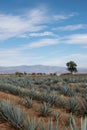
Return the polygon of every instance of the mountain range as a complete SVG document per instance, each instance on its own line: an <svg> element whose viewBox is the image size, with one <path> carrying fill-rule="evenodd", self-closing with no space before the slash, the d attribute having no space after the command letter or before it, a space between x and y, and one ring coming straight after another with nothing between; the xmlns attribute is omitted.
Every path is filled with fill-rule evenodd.
<svg viewBox="0 0 87 130"><path fill-rule="evenodd" d="M20 72L25 73L23 72L30 73L47 73L45 74L54 73L58 73L59 74L64 73L68 73L68 72L66 67L54 66L39 65L33 65L29 66L23 65L21 66L13 66L7 67L1 66L0 69L0 74L12 74L16 72ZM87 73L87 68L76 68L78 69L78 73Z"/></svg>

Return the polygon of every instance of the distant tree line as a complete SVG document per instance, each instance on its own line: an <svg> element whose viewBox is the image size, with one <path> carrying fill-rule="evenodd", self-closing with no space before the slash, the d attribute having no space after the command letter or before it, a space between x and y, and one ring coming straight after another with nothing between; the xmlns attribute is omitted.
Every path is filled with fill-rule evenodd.
<svg viewBox="0 0 87 130"><path fill-rule="evenodd" d="M66 63L67 69L71 74L75 73L79 70L77 70L77 65L74 61L70 61ZM28 75L27 74L25 71L24 73L20 72L15 72L15 75L20 77L24 75ZM29 75L34 75L32 76L37 75L46 75L46 73L34 73L34 72ZM48 75L55 76L58 74L56 73L51 73Z"/></svg>

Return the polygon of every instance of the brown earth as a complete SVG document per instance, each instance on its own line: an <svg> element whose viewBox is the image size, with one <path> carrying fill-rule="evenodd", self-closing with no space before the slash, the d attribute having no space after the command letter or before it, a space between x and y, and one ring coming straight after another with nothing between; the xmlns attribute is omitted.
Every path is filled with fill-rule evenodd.
<svg viewBox="0 0 87 130"><path fill-rule="evenodd" d="M54 114L56 111L60 111L60 115L59 122L63 122L63 120L65 124L68 125L68 120L67 120L70 115L68 112L67 114L65 109L62 109L57 107L53 107L51 108L52 112L52 114L48 117L41 117L39 111L38 111L41 104L41 102L39 101L33 100L33 104L32 108L28 109L29 108L25 107L25 105L21 103L20 105L21 109L24 108L25 108L27 115L29 115L29 116L32 120L35 116L37 122L39 119L43 122L45 122L46 126L48 125L48 120L51 118L54 122L55 125ZM22 98L18 96L17 96L7 93L0 91L0 100L6 99L4 100L9 100L13 103L18 106L20 104L18 104L20 99ZM14 130L10 124L6 122L3 123L2 121L0 124L0 130ZM77 119L77 123L79 127L80 126L80 122L78 117ZM62 127L62 124L59 124L60 128Z"/></svg>

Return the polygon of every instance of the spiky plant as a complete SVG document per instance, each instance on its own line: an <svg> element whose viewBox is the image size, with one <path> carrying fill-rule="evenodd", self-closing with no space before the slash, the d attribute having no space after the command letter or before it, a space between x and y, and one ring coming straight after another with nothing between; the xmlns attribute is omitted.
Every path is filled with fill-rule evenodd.
<svg viewBox="0 0 87 130"><path fill-rule="evenodd" d="M48 130L53 130L54 129L53 126L53 122L51 118L48 122Z"/></svg>
<svg viewBox="0 0 87 130"><path fill-rule="evenodd" d="M4 119L8 121L14 126L17 128L22 129L23 127L23 122L25 117L24 113L25 113L23 109L21 112L20 107L15 107L14 104L13 106L9 100L5 101L6 100L0 102L0 114L2 117Z"/></svg>
<svg viewBox="0 0 87 130"><path fill-rule="evenodd" d="M43 121L40 126L40 130L46 130L46 125Z"/></svg>
<svg viewBox="0 0 87 130"><path fill-rule="evenodd" d="M85 117L83 118L82 116L81 121L81 128L79 129L76 123L75 117L71 116L69 123L69 126L66 127L64 121L63 124L63 130L87 130L87 117Z"/></svg>
<svg viewBox="0 0 87 130"><path fill-rule="evenodd" d="M57 101L57 95L56 97L55 93L51 93L53 94L49 94L51 95L49 96L48 101L52 107Z"/></svg>
<svg viewBox="0 0 87 130"><path fill-rule="evenodd" d="M79 111L83 116L87 116L87 103L84 99L83 101L80 101L79 105L80 103Z"/></svg>
<svg viewBox="0 0 87 130"><path fill-rule="evenodd" d="M87 93L84 93L84 96L83 96L86 102L87 102Z"/></svg>
<svg viewBox="0 0 87 130"><path fill-rule="evenodd" d="M87 130L87 117L83 118L81 118L81 129L79 129L76 123L76 121L74 117L72 115L69 122L69 126L66 126L64 122L62 122L62 129L65 130ZM47 130L61 130L59 126L59 123L57 119L57 121L55 125L55 127L51 118L48 122L48 126ZM39 130L46 130L46 125L43 124L41 129Z"/></svg>
<svg viewBox="0 0 87 130"><path fill-rule="evenodd" d="M49 98L47 91L46 89L41 95L41 100L47 102Z"/></svg>
<svg viewBox="0 0 87 130"><path fill-rule="evenodd" d="M24 126L25 130L38 130L39 124L40 126L40 121L36 122L36 119L35 118L31 120L30 118L26 118L25 123L24 121Z"/></svg>
<svg viewBox="0 0 87 130"><path fill-rule="evenodd" d="M61 112L59 111L55 112L54 113L54 121L58 121L59 118L61 114Z"/></svg>
<svg viewBox="0 0 87 130"><path fill-rule="evenodd" d="M16 107L9 102L11 101L0 101L0 116L2 116L2 118L6 120L12 124L16 128L20 130L39 130L37 129L42 130L46 130L46 126L45 124L41 125L41 128L39 124L41 124L41 122L40 121L36 121L36 119L35 118L31 120L30 118L26 117L25 118L25 114L24 110L20 110L20 108L18 107ZM70 122L70 123L68 127L67 128L63 122L64 126L63 124L63 130L87 130L87 118L86 116L81 118L81 129L78 128L76 122L75 118L72 116L71 115ZM57 119L55 127L51 118L48 122L48 126L47 130L57 130L61 129L59 128L58 117Z"/></svg>
<svg viewBox="0 0 87 130"><path fill-rule="evenodd" d="M87 130L87 117L82 117L81 120L81 130Z"/></svg>
<svg viewBox="0 0 87 130"><path fill-rule="evenodd" d="M48 120L48 129L47 130L59 130L59 123L58 120L56 121L56 125L54 125L52 119L50 119ZM46 130L46 129L45 130Z"/></svg>
<svg viewBox="0 0 87 130"><path fill-rule="evenodd" d="M67 105L67 108L70 113L72 113L76 112L76 108L78 104L78 102L76 98L70 98Z"/></svg>
<svg viewBox="0 0 87 130"><path fill-rule="evenodd" d="M43 103L39 109L40 115L46 117L44 116L49 116L51 113L50 106L51 105L45 102L43 102Z"/></svg>
<svg viewBox="0 0 87 130"><path fill-rule="evenodd" d="M78 127L77 127L75 119L72 117L70 119L70 129L73 130L78 130Z"/></svg>
<svg viewBox="0 0 87 130"><path fill-rule="evenodd" d="M29 108L33 107L32 106L32 98L26 96L24 97L26 104L26 106Z"/></svg>
<svg viewBox="0 0 87 130"><path fill-rule="evenodd" d="M70 97L75 96L75 92L74 89L73 89L67 84L63 84L57 88L59 89L59 90L61 94L66 95L64 96L69 96Z"/></svg>
<svg viewBox="0 0 87 130"><path fill-rule="evenodd" d="M65 99L63 98L59 98L58 103L60 106L64 108L65 107L67 103Z"/></svg>
<svg viewBox="0 0 87 130"><path fill-rule="evenodd" d="M20 95L21 91L20 87L18 86L11 85L9 84L1 83L0 86L0 90L4 91L8 93L8 92L15 95Z"/></svg>

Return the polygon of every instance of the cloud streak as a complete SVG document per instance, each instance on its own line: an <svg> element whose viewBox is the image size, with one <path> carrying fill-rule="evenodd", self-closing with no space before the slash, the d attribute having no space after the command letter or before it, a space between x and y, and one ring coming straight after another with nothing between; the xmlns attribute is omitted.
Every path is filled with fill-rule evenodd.
<svg viewBox="0 0 87 130"><path fill-rule="evenodd" d="M74 35L70 35L65 37L64 38L62 42L66 43L67 44L83 44L81 45L86 44L87 44L87 34L72 34Z"/></svg>
<svg viewBox="0 0 87 130"><path fill-rule="evenodd" d="M85 59L87 59L87 54L75 53L77 54L72 54L68 55L60 56L60 58L58 57L54 58L50 58L48 61L48 59L43 62L42 63L42 64L56 66L54 65L59 66L66 66L66 64L68 61L72 61L71 60L76 62L79 68L80 67L86 67L87 66L87 62L86 64Z"/></svg>
<svg viewBox="0 0 87 130"><path fill-rule="evenodd" d="M50 38L48 39L41 39L34 42L29 43L25 45L23 45L18 48L17 49L21 51L29 49L39 48L42 47L55 45L59 44L59 40L57 39L56 39L52 38L54 39Z"/></svg>
<svg viewBox="0 0 87 130"><path fill-rule="evenodd" d="M38 38L43 37L51 37L49 36L53 37L57 37L56 36L53 32L49 31L46 31L42 32L35 32L21 35L19 37L23 38L36 37L40 37Z"/></svg>
<svg viewBox="0 0 87 130"><path fill-rule="evenodd" d="M23 52L16 49L11 48L13 49L11 49L0 49L0 66L10 66L25 65L30 65L31 63L31 65L35 63L33 62L37 62L36 61L41 59L44 57L35 53L23 53Z"/></svg>
<svg viewBox="0 0 87 130"><path fill-rule="evenodd" d="M39 31L42 31L47 28L48 24L48 23L52 23L54 20L54 22L57 21L67 19L74 16L75 15L70 14L68 15L54 14L50 14L49 16L49 14L46 10L37 8L35 9L33 9L28 11L24 14L19 15L5 14L0 14L0 40L4 40L9 38L16 37L24 36L25 35L26 37L26 33L31 33L30 35L34 36L36 35L35 33ZM44 34L40 34L41 36L46 35L52 35L52 33L47 31L48 32L44 32ZM39 34L40 33L36 34L39 35Z"/></svg>
<svg viewBox="0 0 87 130"><path fill-rule="evenodd" d="M30 49L39 48L47 46L52 46L60 44L63 45L64 44L68 45L69 44L76 45L74 44L79 44L83 46L87 44L87 34L74 34L72 35L67 35L63 37L59 37L59 36L55 38L42 38L38 40L36 40L33 42L27 43L17 48L16 49L21 51ZM37 36L38 33L33 34L36 36Z"/></svg>
<svg viewBox="0 0 87 130"><path fill-rule="evenodd" d="M61 20L70 19L68 18L72 17L76 15L72 13L73 14L65 15L59 15L61 14L57 15L53 15L52 18L54 20L59 20L57 21Z"/></svg>
<svg viewBox="0 0 87 130"><path fill-rule="evenodd" d="M62 26L52 29L54 30L67 31L73 31L82 29L86 29L87 27L87 25L85 24L75 24L77 25L72 25Z"/></svg>
<svg viewBox="0 0 87 130"><path fill-rule="evenodd" d="M25 65L23 64L27 65L31 65L38 64L48 65L55 66L55 65L60 66L65 66L68 61L72 60L76 62L79 68L80 67L84 67L82 66L86 67L87 65L87 63L85 61L87 58L87 54L78 53L67 55L69 54L65 55L62 55L58 56L58 53L56 57L51 57L47 58L47 57L42 55L41 53L41 55L33 53L32 54L30 53L23 54L22 52L14 49L0 49L0 65L3 66L10 66Z"/></svg>
<svg viewBox="0 0 87 130"><path fill-rule="evenodd" d="M37 33L30 33L29 36L33 37L37 37L50 36L54 36L56 35L52 32L46 31L45 32Z"/></svg>

